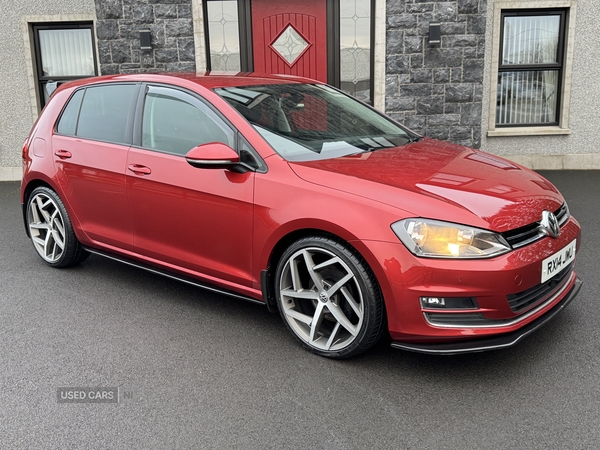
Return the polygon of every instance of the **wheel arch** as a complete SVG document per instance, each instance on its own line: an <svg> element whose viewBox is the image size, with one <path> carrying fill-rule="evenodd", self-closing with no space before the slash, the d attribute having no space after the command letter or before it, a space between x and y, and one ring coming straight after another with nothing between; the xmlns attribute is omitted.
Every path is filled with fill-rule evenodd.
<svg viewBox="0 0 600 450"><path fill-rule="evenodd" d="M56 190L50 183L43 179L35 178L26 183L22 190L22 207L23 223L28 237L31 237L27 223L27 206L29 198L31 194L36 188L41 187L46 187L56 192Z"/></svg>
<svg viewBox="0 0 600 450"><path fill-rule="evenodd" d="M261 287L266 305L270 312L278 312L277 302L275 290L275 278L277 266L285 250L296 241L306 237L315 236L325 237L336 241L348 247L357 257L361 259L372 274L381 297L385 310L385 305L384 290L382 289L380 277L377 270L373 267L374 258L364 254L365 250L368 254L368 249L362 245L362 251L353 243L361 243L356 239L347 239L333 232L317 228L302 228L291 231L279 238L279 239L272 248L265 267L261 272Z"/></svg>

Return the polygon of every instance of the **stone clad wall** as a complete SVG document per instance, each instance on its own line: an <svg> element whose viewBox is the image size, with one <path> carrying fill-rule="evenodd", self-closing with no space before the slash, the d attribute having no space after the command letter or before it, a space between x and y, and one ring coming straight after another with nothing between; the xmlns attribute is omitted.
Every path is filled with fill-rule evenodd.
<svg viewBox="0 0 600 450"><path fill-rule="evenodd" d="M196 69L191 0L95 0L97 19L97 31L99 58L102 74L167 71L171 72L192 71ZM140 51L139 29L147 28L151 30L153 50L148 51Z"/></svg>
<svg viewBox="0 0 600 450"><path fill-rule="evenodd" d="M386 112L412 129L426 136L450 141L477 148L481 147L481 126L486 17L486 0L461 0L445 1L423 0L387 0L386 47ZM428 44L429 22L441 22L441 44Z"/></svg>

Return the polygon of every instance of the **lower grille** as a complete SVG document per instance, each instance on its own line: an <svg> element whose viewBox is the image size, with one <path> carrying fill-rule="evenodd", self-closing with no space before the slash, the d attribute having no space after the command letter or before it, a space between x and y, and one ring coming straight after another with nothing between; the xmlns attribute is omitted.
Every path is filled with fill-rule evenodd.
<svg viewBox="0 0 600 450"><path fill-rule="evenodd" d="M487 319L480 313L432 313L426 312L424 314L428 322L433 325L442 326L465 327L465 328L477 326L501 326L510 322L510 320Z"/></svg>
<svg viewBox="0 0 600 450"><path fill-rule="evenodd" d="M506 296L510 307L513 312L518 313L528 308L533 306L547 298L562 287L567 281L573 269L573 262L564 270L549 280L544 283L517 294Z"/></svg>

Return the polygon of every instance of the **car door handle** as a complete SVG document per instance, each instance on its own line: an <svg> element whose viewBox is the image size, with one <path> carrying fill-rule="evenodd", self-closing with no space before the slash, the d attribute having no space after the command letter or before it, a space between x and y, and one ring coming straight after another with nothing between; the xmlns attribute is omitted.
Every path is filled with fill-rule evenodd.
<svg viewBox="0 0 600 450"><path fill-rule="evenodd" d="M138 175L146 175L151 174L151 169L145 166L137 164L130 164L129 166L128 164L128 169Z"/></svg>
<svg viewBox="0 0 600 450"><path fill-rule="evenodd" d="M72 156L71 152L64 150L57 150L56 152L55 150L55 155L62 159L67 159L72 157Z"/></svg>

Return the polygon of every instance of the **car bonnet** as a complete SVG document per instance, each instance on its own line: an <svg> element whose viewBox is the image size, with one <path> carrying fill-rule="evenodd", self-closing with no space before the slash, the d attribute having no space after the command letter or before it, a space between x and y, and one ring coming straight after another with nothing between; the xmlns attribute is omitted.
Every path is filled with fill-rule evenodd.
<svg viewBox="0 0 600 450"><path fill-rule="evenodd" d="M543 210L556 211L564 201L557 189L540 175L502 158L458 145L425 138L419 142L400 147L367 152L345 157L309 162L289 162L291 169L305 181L364 197L402 209L409 216L426 217L484 227L502 232L540 221Z"/></svg>

